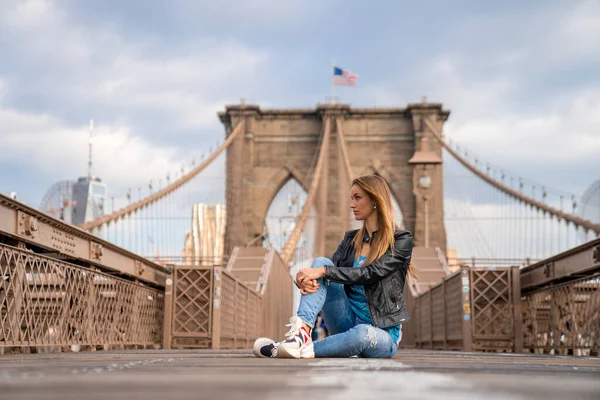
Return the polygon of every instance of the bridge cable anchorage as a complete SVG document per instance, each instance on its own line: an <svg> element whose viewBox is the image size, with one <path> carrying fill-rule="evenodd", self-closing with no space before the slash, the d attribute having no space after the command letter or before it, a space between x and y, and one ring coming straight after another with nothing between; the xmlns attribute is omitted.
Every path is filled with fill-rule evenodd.
<svg viewBox="0 0 600 400"><path fill-rule="evenodd" d="M307 220L318 190L320 180L323 174L323 165L325 157L327 157L329 149L329 142L331 126L330 118L326 118L324 123L321 148L319 154L318 160L315 168L314 175L306 200L301 212L296 218L295 226L288 239L284 245L280 254L285 265L288 266L293 257L294 252L296 248L305 224Z"/></svg>
<svg viewBox="0 0 600 400"><path fill-rule="evenodd" d="M90 231L101 226L117 220L138 210L144 207L152 204L171 193L192 179L201 172L217 158L232 142L241 131L243 131L245 121L242 119L221 146L219 147L199 165L177 180L169 184L159 191L121 209L109 214L83 224L78 227L84 230Z"/></svg>
<svg viewBox="0 0 600 400"><path fill-rule="evenodd" d="M435 139L458 161L469 170L483 180L510 196L540 210L544 211L556 217L560 220L564 220L568 223L571 223L586 230L591 230L600 236L600 224L596 224L591 221L587 220L549 206L517 191L492 178L481 171L472 164L466 160L451 147L446 142L442 137L440 132L435 128L429 119L425 119L425 123L432 133Z"/></svg>

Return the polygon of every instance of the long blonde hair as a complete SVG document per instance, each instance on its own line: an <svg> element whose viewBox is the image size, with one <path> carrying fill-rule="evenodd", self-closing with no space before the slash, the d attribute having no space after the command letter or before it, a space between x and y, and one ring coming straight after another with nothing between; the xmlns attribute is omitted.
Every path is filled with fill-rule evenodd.
<svg viewBox="0 0 600 400"><path fill-rule="evenodd" d="M361 188L371 200L375 202L378 218L378 230L374 239L371 243L371 247L364 265L368 265L385 254L388 249L394 250L395 239L394 235L395 231L399 229L394 220L394 212L392 202L391 192L387 183L384 179L376 175L368 175L357 178L353 180L351 186L355 185ZM364 235L366 234L366 221L359 230L354 238L354 246L357 258L361 255ZM411 275L416 277L416 272L414 267L411 262L408 269Z"/></svg>

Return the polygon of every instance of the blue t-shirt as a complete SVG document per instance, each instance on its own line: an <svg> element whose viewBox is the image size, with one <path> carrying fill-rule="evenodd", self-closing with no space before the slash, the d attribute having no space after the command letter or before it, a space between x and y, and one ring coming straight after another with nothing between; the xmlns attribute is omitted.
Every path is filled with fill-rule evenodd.
<svg viewBox="0 0 600 400"><path fill-rule="evenodd" d="M349 290L348 297L350 304L355 315L367 324L372 324L372 320L367 301L363 285L352 285ZM398 342L400 335L400 325L387 328L381 328L389 333L395 342ZM353 267L362 267L367 257L365 256L360 256L359 259L355 260Z"/></svg>

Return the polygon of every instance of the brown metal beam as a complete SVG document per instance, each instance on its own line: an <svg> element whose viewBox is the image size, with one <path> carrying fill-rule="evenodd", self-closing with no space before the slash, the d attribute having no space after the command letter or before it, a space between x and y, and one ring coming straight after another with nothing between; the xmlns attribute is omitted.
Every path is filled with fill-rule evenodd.
<svg viewBox="0 0 600 400"><path fill-rule="evenodd" d="M44 255L58 259L79 260L106 272L122 274L134 279L160 286L164 286L167 269L144 258L114 245L81 229L45 214L27 205L0 194L0 237L9 237L18 241L34 245L47 251Z"/></svg>
<svg viewBox="0 0 600 400"><path fill-rule="evenodd" d="M547 284L562 281L573 280L579 278L583 275L589 275L600 269L600 238L599 238L549 258L536 263L521 270L521 292L527 292Z"/></svg>

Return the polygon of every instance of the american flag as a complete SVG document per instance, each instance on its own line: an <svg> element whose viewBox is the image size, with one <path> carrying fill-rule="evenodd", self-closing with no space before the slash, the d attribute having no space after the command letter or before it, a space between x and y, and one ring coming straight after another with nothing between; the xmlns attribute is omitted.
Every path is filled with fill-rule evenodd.
<svg viewBox="0 0 600 400"><path fill-rule="evenodd" d="M338 85L355 86L357 78L358 78L358 74L352 72L338 67L334 67L333 80L333 85Z"/></svg>

